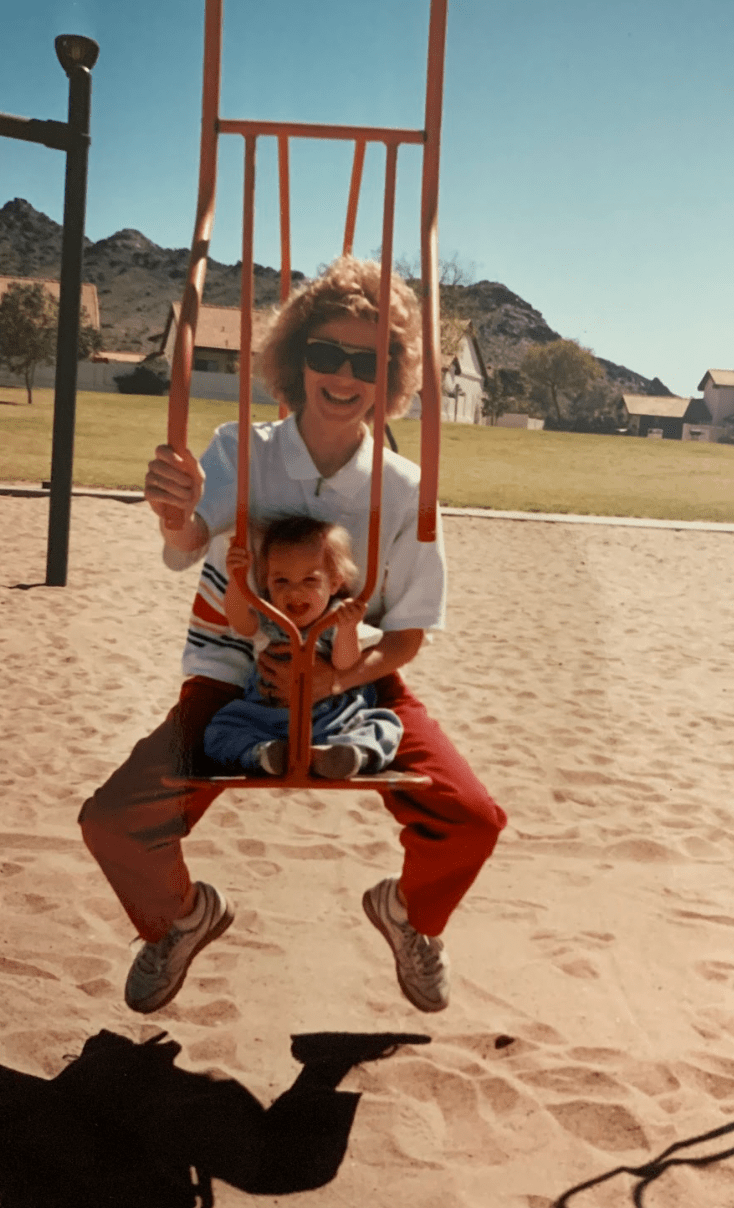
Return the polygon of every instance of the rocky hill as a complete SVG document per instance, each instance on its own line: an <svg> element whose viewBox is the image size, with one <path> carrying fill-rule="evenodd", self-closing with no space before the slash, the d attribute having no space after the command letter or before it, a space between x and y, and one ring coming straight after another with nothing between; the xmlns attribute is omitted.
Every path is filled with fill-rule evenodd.
<svg viewBox="0 0 734 1208"><path fill-rule="evenodd" d="M189 249L163 249L136 230L124 229L96 243L85 239L84 279L97 286L104 347L111 350L151 352L163 330L171 302L179 300L188 265ZM472 318L485 359L490 365L517 369L529 346L560 338L533 307L502 284L484 280L471 285L448 286L457 312ZM59 278L62 227L32 207L26 200L15 198L0 208L0 275ZM213 305L238 306L240 264L228 265L209 259L203 302ZM609 378L620 391L654 394L671 393L657 378L652 381L623 366L601 360ZM278 301L281 275L275 269L254 265L256 306L264 307ZM292 281L303 280L303 273L293 272Z"/></svg>

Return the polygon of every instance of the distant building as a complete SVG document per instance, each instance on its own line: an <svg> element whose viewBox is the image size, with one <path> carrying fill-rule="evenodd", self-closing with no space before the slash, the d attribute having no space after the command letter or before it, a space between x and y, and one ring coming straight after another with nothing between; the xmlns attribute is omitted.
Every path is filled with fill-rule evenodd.
<svg viewBox="0 0 734 1208"><path fill-rule="evenodd" d="M618 407L617 416L619 427L628 428L631 433L643 437L656 437L664 439L698 439L702 438L691 434L691 429L695 430L711 425L712 419L709 409L704 399L685 397L624 394Z"/></svg>
<svg viewBox="0 0 734 1208"><path fill-rule="evenodd" d="M544 419L531 417L529 414L514 412L506 412L498 416L495 422L495 426L500 427L517 428L529 430L543 430L545 421Z"/></svg>
<svg viewBox="0 0 734 1208"><path fill-rule="evenodd" d="M92 354L89 358L90 362L105 364L136 365L143 362L149 354L125 351L102 350Z"/></svg>
<svg viewBox="0 0 734 1208"><path fill-rule="evenodd" d="M0 301L10 286L16 284L24 287L27 286L42 285L46 291L58 302L60 294L60 284L58 280L39 278L27 278L4 276L0 276ZM89 324L98 330L100 329L100 318L97 292L95 284L86 283L81 285L81 302L86 313Z"/></svg>
<svg viewBox="0 0 734 1208"><path fill-rule="evenodd" d="M234 374L239 372L240 342L240 308L202 305L199 310L195 339L193 370L202 372ZM177 302L171 304L165 328L161 338L160 351L171 363L182 305ZM253 333L252 350L255 355L259 352L270 318L269 312L257 312L253 313Z"/></svg>
<svg viewBox="0 0 734 1208"><path fill-rule="evenodd" d="M483 422L483 405L487 397L489 382L488 371L471 321L447 318L441 320L441 397L442 419L454 422L478 424Z"/></svg>
<svg viewBox="0 0 734 1208"><path fill-rule="evenodd" d="M723 422L734 416L734 370L708 369L698 387L703 393L705 403L711 415L711 422L717 426L721 426Z"/></svg>

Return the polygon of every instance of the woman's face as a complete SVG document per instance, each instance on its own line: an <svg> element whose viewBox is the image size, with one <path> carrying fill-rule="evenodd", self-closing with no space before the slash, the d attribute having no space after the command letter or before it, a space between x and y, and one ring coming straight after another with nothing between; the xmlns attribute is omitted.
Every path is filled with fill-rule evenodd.
<svg viewBox="0 0 734 1208"><path fill-rule="evenodd" d="M319 371L304 365L305 415L308 421L343 430L358 429L374 408L375 384L355 377L352 362L345 357L342 364L332 372ZM309 343L316 340L344 347L345 352L374 352L377 344L377 325L369 320L349 317L328 320L310 332Z"/></svg>

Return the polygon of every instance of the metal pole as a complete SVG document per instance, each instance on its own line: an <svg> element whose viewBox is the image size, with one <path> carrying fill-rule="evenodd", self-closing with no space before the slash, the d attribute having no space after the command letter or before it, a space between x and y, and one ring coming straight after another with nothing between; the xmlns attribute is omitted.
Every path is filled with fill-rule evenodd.
<svg viewBox="0 0 734 1208"><path fill-rule="evenodd" d="M65 186L54 411L46 580L46 586L66 586L67 574L72 481L83 246L85 220L91 96L91 68L96 60L99 47L90 39L63 36L56 39L57 55L69 78L68 137Z"/></svg>

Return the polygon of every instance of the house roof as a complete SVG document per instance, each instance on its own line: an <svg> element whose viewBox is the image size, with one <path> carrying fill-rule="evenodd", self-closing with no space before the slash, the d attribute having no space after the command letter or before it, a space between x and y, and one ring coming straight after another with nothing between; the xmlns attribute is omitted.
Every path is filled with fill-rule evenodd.
<svg viewBox="0 0 734 1208"><path fill-rule="evenodd" d="M117 351L103 350L90 356L89 360L98 363L121 363L138 364L145 360L149 354L126 351Z"/></svg>
<svg viewBox="0 0 734 1208"><path fill-rule="evenodd" d="M724 387L734 387L734 370L708 369L698 387L699 390L703 390L709 381L715 386Z"/></svg>
<svg viewBox="0 0 734 1208"><path fill-rule="evenodd" d="M11 284L18 284L24 286L40 284L58 301L60 293L60 284L58 280L39 278L27 278L4 276L0 276L0 300ZM98 300L96 285L89 283L84 283L81 287L81 297L82 305L86 311L91 325L99 331L100 325L100 320Z"/></svg>
<svg viewBox="0 0 734 1208"><path fill-rule="evenodd" d="M197 348L240 351L240 307L201 306L199 310L195 342ZM262 345L266 331L270 325L271 311L254 311L253 316L253 352L257 353ZM178 325L181 309L181 303L172 303L161 346L165 346L172 320Z"/></svg>
<svg viewBox="0 0 734 1208"><path fill-rule="evenodd" d="M656 396L632 394L623 394L622 397L629 415L646 415L682 419L691 403L691 397L684 398L676 396Z"/></svg>
<svg viewBox="0 0 734 1208"><path fill-rule="evenodd" d="M452 361L458 352L462 340L465 336L469 337L473 332L471 320L465 320L449 317L442 317L440 321L440 340L442 359L446 366Z"/></svg>
<svg viewBox="0 0 734 1208"><path fill-rule="evenodd" d="M480 366L485 383L488 376L487 368L478 342L475 334L472 321L453 317L441 317L440 324L441 365L442 370L448 370L457 359L462 343L465 339L473 344L477 360Z"/></svg>

